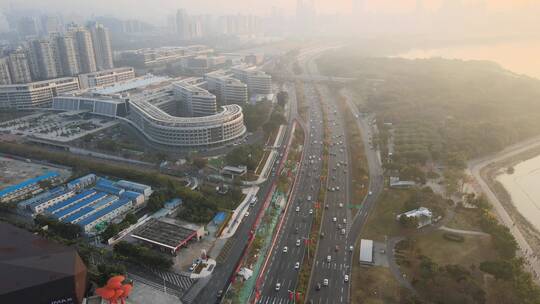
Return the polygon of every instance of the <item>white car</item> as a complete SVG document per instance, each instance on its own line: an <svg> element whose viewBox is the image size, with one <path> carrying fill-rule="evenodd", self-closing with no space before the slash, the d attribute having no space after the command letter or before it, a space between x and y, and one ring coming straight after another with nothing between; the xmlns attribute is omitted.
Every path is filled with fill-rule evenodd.
<svg viewBox="0 0 540 304"><path fill-rule="evenodd" d="M299 212L300 211L300 207L298 205L295 209L296 212Z"/></svg>
<svg viewBox="0 0 540 304"><path fill-rule="evenodd" d="M327 262L331 262L331 257L329 254L327 257Z"/></svg>
<svg viewBox="0 0 540 304"><path fill-rule="evenodd" d="M300 264L298 263L300 262L296 262L294 267L295 269L299 269Z"/></svg>
<svg viewBox="0 0 540 304"><path fill-rule="evenodd" d="M372 195L372 191L369 191L368 194L369 195L371 196Z"/></svg>
<svg viewBox="0 0 540 304"><path fill-rule="evenodd" d="M309 214L313 214L313 209L309 209Z"/></svg>
<svg viewBox="0 0 540 304"><path fill-rule="evenodd" d="M280 283L276 283L276 285L275 290L278 291L280 290L281 286L281 284Z"/></svg>
<svg viewBox="0 0 540 304"><path fill-rule="evenodd" d="M347 275L344 276L344 281L347 282L349 281L349 276Z"/></svg>
<svg viewBox="0 0 540 304"><path fill-rule="evenodd" d="M347 223L347 219L345 218L343 218L343 223L346 224Z"/></svg>
<svg viewBox="0 0 540 304"><path fill-rule="evenodd" d="M333 217L332 221L335 222L337 221L337 218L335 217Z"/></svg>
<svg viewBox="0 0 540 304"><path fill-rule="evenodd" d="M340 187L338 186L336 186L336 190L339 191L340 189Z"/></svg>
<svg viewBox="0 0 540 304"><path fill-rule="evenodd" d="M354 247L352 246L351 247L350 245L349 250L351 253L354 249Z"/></svg>
<svg viewBox="0 0 540 304"><path fill-rule="evenodd" d="M329 283L328 279L324 279L323 282L323 286L328 286L329 284Z"/></svg>
<svg viewBox="0 0 540 304"><path fill-rule="evenodd" d="M346 230L344 229L342 229L341 232L342 235L345 235L346 234Z"/></svg>
<svg viewBox="0 0 540 304"><path fill-rule="evenodd" d="M342 208L343 207L343 203L339 203L339 207Z"/></svg>
<svg viewBox="0 0 540 304"><path fill-rule="evenodd" d="M297 239L296 241L296 245L297 247L300 246L301 243L300 239Z"/></svg>
<svg viewBox="0 0 540 304"><path fill-rule="evenodd" d="M288 248L286 245L283 249L283 253L287 253L288 252Z"/></svg>

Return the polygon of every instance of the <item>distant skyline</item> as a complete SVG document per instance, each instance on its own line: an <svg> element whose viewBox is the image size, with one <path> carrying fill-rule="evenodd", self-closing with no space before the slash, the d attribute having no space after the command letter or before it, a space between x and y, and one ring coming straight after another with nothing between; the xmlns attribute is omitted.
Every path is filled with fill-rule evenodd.
<svg viewBox="0 0 540 304"><path fill-rule="evenodd" d="M110 15L125 19L130 18L137 18L157 24L164 24L166 14L172 14L176 9L184 8L189 12L195 14L233 14L237 13L246 14L269 15L273 7L279 8L283 12L289 15L294 14L297 2L296 0L201 0L197 1L187 0L138 0L135 6L133 0L45 0L40 1L32 0L0 0L0 8L3 12L11 7L22 9L32 9L41 11L45 13L52 13L56 12L68 15L82 15L86 17L93 15ZM419 6L428 11L435 11L442 7L459 7L460 0L314 0L317 12L323 14L349 14L353 11L352 7L363 7L366 12L389 13L404 13L413 11ZM540 7L539 1L529 0L462 0L463 5L467 7L483 7L487 10L504 12L513 9L526 11L532 7Z"/></svg>

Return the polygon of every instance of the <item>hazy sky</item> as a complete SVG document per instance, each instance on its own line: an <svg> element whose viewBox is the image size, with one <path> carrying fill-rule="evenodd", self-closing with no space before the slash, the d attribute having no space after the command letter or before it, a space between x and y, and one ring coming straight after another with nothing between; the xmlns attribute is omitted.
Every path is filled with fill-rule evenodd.
<svg viewBox="0 0 540 304"><path fill-rule="evenodd" d="M272 7L280 8L284 13L292 14L296 6L296 0L155 0L0 0L0 9L6 9L12 6L18 8L31 8L51 12L57 11L69 14L77 14L87 16L93 14L101 15L108 14L124 18L134 17L144 19L153 22L160 22L168 14L179 8L185 8L190 12L196 14L208 13L215 14L246 13L265 15L269 13ZM418 3L428 11L438 10L446 1L446 6L455 6L461 0L314 0L318 13L350 13L353 6L353 2L362 4L366 11L391 13L404 12L414 10ZM506 11L512 8L519 9L526 9L530 6L534 5L538 6L539 0L462 0L465 6L485 6L487 10L496 11Z"/></svg>

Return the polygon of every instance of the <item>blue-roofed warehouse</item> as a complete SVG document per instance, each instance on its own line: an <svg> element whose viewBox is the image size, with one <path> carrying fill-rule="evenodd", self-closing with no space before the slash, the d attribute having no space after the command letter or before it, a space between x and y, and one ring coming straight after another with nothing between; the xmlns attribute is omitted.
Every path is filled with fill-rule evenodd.
<svg viewBox="0 0 540 304"><path fill-rule="evenodd" d="M82 192L68 199L58 203L46 209L45 212L53 214L70 206L96 193L96 191L92 189L90 189Z"/></svg>
<svg viewBox="0 0 540 304"><path fill-rule="evenodd" d="M118 196L122 195L122 194L125 190L119 187L115 186L113 182L109 180L102 178L100 178L97 182L95 188L96 190L109 193Z"/></svg>
<svg viewBox="0 0 540 304"><path fill-rule="evenodd" d="M92 203L71 214L63 219L63 221L75 224L81 221L90 216L96 212L112 204L118 200L118 196L108 196L96 202L97 203Z"/></svg>
<svg viewBox="0 0 540 304"><path fill-rule="evenodd" d="M26 195L38 193L44 190L39 186L40 181L41 182L58 180L61 176L56 172L50 171L38 177L29 179L18 184L10 186L0 191L0 202L8 202L23 199Z"/></svg>
<svg viewBox="0 0 540 304"><path fill-rule="evenodd" d="M142 194L148 197L152 194L152 190L151 186L146 185L129 181L123 180L119 180L121 181L116 182L116 186L127 190L137 192Z"/></svg>
<svg viewBox="0 0 540 304"><path fill-rule="evenodd" d="M108 206L94 213L76 224L82 227L85 233L91 233L95 230L96 226L102 223L108 222L123 213L124 213L132 207L131 201L125 199L121 199Z"/></svg>
<svg viewBox="0 0 540 304"><path fill-rule="evenodd" d="M95 174L89 174L73 180L67 183L66 185L68 189L81 189L87 187L96 181L97 178Z"/></svg>
<svg viewBox="0 0 540 304"><path fill-rule="evenodd" d="M145 199L144 195L143 194L131 191L126 191L120 196L123 198L125 198L131 201L132 201L134 207L136 207L144 203Z"/></svg>
<svg viewBox="0 0 540 304"><path fill-rule="evenodd" d="M40 201L35 202L28 207L34 215L43 213L46 209L56 204L72 197L76 194L74 190L67 190L63 188L59 188L54 191L51 191L50 195L46 198Z"/></svg>
<svg viewBox="0 0 540 304"><path fill-rule="evenodd" d="M30 198L20 202L17 204L19 208L24 209L28 209L33 206L47 199L61 191L64 191L63 187L57 187L44 192Z"/></svg>
<svg viewBox="0 0 540 304"><path fill-rule="evenodd" d="M55 217L60 220L62 220L73 213L77 212L78 211L84 207L91 205L104 198L108 195L107 194L102 192L99 192L95 194L69 207L54 213L54 217Z"/></svg>

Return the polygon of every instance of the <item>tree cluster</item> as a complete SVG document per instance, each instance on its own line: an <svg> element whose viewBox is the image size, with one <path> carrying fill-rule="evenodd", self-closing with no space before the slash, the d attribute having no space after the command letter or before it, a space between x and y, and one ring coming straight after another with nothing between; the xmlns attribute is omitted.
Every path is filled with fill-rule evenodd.
<svg viewBox="0 0 540 304"><path fill-rule="evenodd" d="M272 103L268 101L264 101L254 105L250 104L243 105L242 108L243 108L244 122L248 131L253 132L257 131L267 120L272 107Z"/></svg>
<svg viewBox="0 0 540 304"><path fill-rule="evenodd" d="M247 166L248 170L255 170L261 157L264 152L262 146L258 145L240 145L235 148L228 153L225 158L225 162L229 165L237 166L242 165Z"/></svg>
<svg viewBox="0 0 540 304"><path fill-rule="evenodd" d="M82 230L80 226L74 224L61 222L51 217L41 215L37 215L34 220L38 226L48 226L48 232L56 235L64 239L69 240L73 240L78 238L81 236Z"/></svg>
<svg viewBox="0 0 540 304"><path fill-rule="evenodd" d="M133 244L123 241L121 241L114 245L113 250L115 254L125 258L130 262L137 264L141 264L150 267L154 267L160 269L166 270L170 268L173 264L172 259L143 246Z"/></svg>
<svg viewBox="0 0 540 304"><path fill-rule="evenodd" d="M128 213L120 223L118 224L111 222L107 227L101 234L102 241L105 242L112 237L116 235L123 230L136 223L137 221L137 217L132 213Z"/></svg>
<svg viewBox="0 0 540 304"><path fill-rule="evenodd" d="M276 107L270 116L269 120L263 125L263 130L267 136L276 131L277 131L280 126L280 125L285 124L287 123L286 119L283 113L283 109L280 107Z"/></svg>

